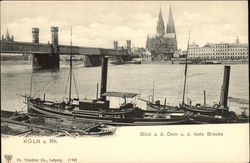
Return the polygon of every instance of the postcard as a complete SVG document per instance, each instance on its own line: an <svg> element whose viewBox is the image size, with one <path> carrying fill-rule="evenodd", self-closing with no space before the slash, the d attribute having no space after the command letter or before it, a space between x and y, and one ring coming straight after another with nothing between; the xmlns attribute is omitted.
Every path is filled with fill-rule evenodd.
<svg viewBox="0 0 250 163"><path fill-rule="evenodd" d="M248 68L249 56L248 33L248 1L79 1L1 1L1 157L1 163L43 163L138 162L249 162L249 83Z"/></svg>

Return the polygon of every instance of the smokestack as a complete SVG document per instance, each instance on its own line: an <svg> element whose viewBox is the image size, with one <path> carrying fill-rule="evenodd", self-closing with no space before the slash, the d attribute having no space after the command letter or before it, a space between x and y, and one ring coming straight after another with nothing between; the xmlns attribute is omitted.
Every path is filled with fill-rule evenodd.
<svg viewBox="0 0 250 163"><path fill-rule="evenodd" d="M100 94L101 100L105 101L106 100L106 96L102 96L103 93L106 93L107 83L107 79L108 63L108 58L102 57L102 65L101 80L101 87Z"/></svg>
<svg viewBox="0 0 250 163"><path fill-rule="evenodd" d="M224 106L222 107L227 108L227 104L228 94L229 87L230 71L230 66L225 66L224 69L224 76L223 83L221 89L220 102L220 106Z"/></svg>

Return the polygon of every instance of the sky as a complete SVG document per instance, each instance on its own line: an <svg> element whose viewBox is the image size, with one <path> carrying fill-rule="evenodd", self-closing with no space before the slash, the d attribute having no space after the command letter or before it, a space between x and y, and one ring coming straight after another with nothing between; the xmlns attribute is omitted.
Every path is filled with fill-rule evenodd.
<svg viewBox="0 0 250 163"><path fill-rule="evenodd" d="M9 2L5 1L1 2L1 34L6 33L7 27L10 33L14 35L16 41L32 42L32 28L36 27L40 29L40 43L46 43L51 40L50 26L59 26L59 44L70 45L70 30L72 25L73 33L72 39L73 45L82 46L109 48L113 48L113 41L116 40L119 42L119 46L126 46L126 40L132 40L132 46L141 47L145 47L147 35L152 35L156 34L156 26L160 7L162 10L165 27L168 19L169 9L171 3L177 38L178 48L184 50L186 49L188 40L188 34L191 30L190 42L194 41L201 46L207 43L215 43L226 42L230 43L235 42L237 34L241 43L248 43L248 14L247 1L172 1L140 1L136 2L128 1L119 2L111 1L102 2L78 1L68 2L58 1L54 2L50 1L24 2L26 1L16 2Z"/></svg>

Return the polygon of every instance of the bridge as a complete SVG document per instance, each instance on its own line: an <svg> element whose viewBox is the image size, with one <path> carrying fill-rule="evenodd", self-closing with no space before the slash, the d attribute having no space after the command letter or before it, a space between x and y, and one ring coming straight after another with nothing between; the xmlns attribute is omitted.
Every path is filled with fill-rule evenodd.
<svg viewBox="0 0 250 163"><path fill-rule="evenodd" d="M51 43L46 44L44 43L39 43L39 28L32 28L32 34L33 38L32 42L7 41L3 40L0 41L1 45L1 53L5 53L32 54L33 56L32 65L33 69L55 69L60 67L59 60L59 55L85 55L87 59L95 65L94 61L95 62L104 58L112 56L124 56L128 55L128 51L126 49L122 50L114 49L96 48L90 47L72 46L68 45L58 45L58 27L51 27Z"/></svg>
<svg viewBox="0 0 250 163"><path fill-rule="evenodd" d="M84 47L64 45L58 45L58 27L51 27L51 44L39 43L39 28L32 28L32 34L33 38L31 43L29 42L8 41L2 40L0 41L1 45L1 53L10 53L29 54L33 54L32 67L34 69L60 69L59 55L85 55L89 61L99 59L101 60L102 69L101 80L101 86L100 95L102 100L105 100L107 98L102 94L106 92L107 82L108 61L108 57L113 56L124 56L129 55L128 51L124 49L125 50L111 49L100 48Z"/></svg>
<svg viewBox="0 0 250 163"><path fill-rule="evenodd" d="M58 44L57 49L53 49L53 47L51 44L39 43L20 42L16 41L6 41L0 40L1 46L1 53L9 53L28 54L35 54L46 55L50 54L67 55L78 55L97 56L119 56L128 55L127 50L123 50L107 49L103 48L83 47L75 46L63 45L59 45Z"/></svg>

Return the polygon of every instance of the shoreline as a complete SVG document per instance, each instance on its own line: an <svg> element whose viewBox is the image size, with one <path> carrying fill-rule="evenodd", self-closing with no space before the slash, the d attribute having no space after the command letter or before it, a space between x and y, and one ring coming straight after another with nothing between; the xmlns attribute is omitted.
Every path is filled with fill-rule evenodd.
<svg viewBox="0 0 250 163"><path fill-rule="evenodd" d="M157 60L155 61L142 61L142 64L184 64L180 62L183 62L181 61L167 61L161 60ZM227 61L223 60L225 61L217 61L220 64L248 64L248 61L237 61L239 60L233 61ZM190 65L217 65L219 64L218 63L190 63L192 64L188 63Z"/></svg>
<svg viewBox="0 0 250 163"><path fill-rule="evenodd" d="M153 61L142 61L142 64L181 64L181 62L179 61L168 61L160 60L157 60ZM20 61L1 61L1 65L31 65L32 63L32 61L22 61L18 60ZM249 64L249 62L247 61L241 61L238 60L234 61L217 61L221 63L219 64ZM203 63L194 63L191 65L219 65L215 63L208 64L204 63ZM68 62L62 61L59 62L63 64L67 63ZM75 61L75 63L78 63L82 61L80 61ZM83 64L83 61L82 62Z"/></svg>

